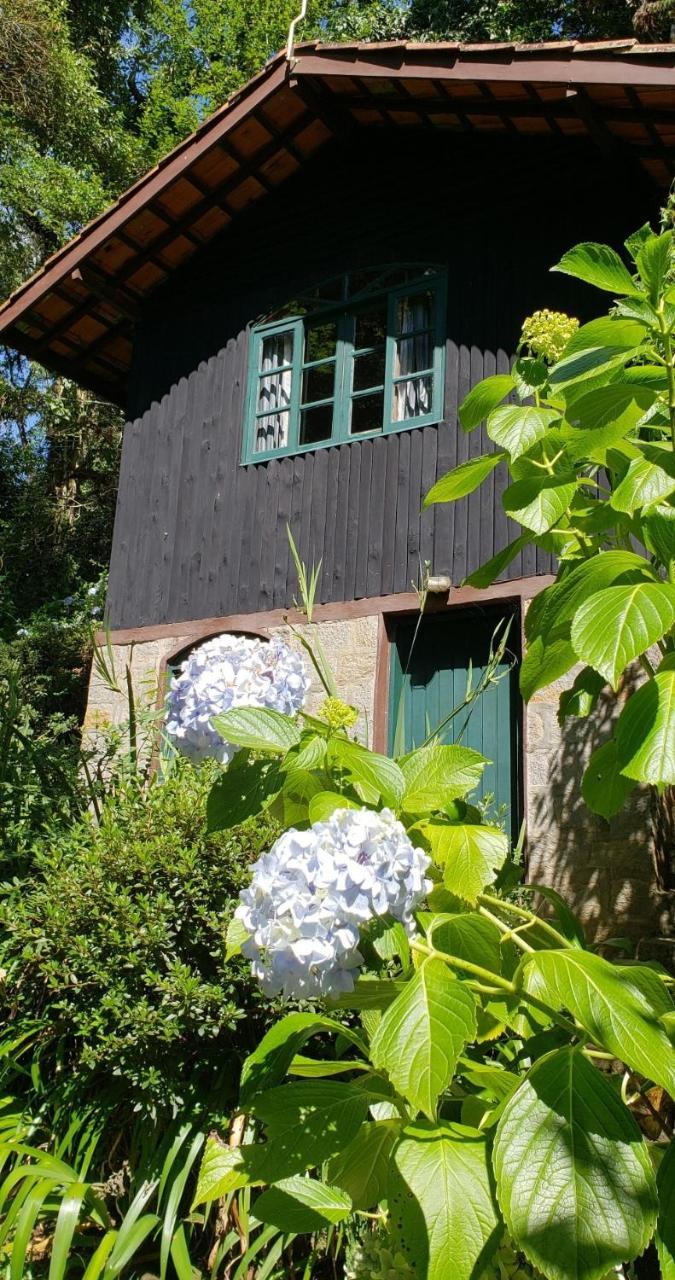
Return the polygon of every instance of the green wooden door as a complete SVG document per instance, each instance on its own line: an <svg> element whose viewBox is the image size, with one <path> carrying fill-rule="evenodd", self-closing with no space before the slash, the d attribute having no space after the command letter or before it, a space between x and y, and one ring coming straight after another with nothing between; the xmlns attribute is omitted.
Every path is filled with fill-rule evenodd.
<svg viewBox="0 0 675 1280"><path fill-rule="evenodd" d="M494 629L505 611L488 607L470 607L423 619L413 646L416 618L398 622L392 636L389 715L389 748L394 755L420 746L464 699L470 665L475 688L487 663ZM521 817L520 717L517 672L505 661L498 671L503 678L488 687L487 691L468 708L462 709L445 727L439 737L444 744L458 741L480 752L490 761L476 795L493 797L489 809L497 811L515 840ZM509 633L509 650L518 651L518 620L514 616Z"/></svg>

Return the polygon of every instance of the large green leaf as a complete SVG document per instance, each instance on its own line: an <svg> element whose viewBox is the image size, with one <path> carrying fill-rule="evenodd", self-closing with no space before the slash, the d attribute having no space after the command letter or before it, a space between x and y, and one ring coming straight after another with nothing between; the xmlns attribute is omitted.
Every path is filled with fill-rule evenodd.
<svg viewBox="0 0 675 1280"><path fill-rule="evenodd" d="M515 382L511 374L496 374L484 379L468 393L459 409L459 419L464 430L468 432L479 426L488 414L492 410L515 388Z"/></svg>
<svg viewBox="0 0 675 1280"><path fill-rule="evenodd" d="M675 560L675 508L664 503L650 509L643 517L643 531L648 549L654 553L665 567Z"/></svg>
<svg viewBox="0 0 675 1280"><path fill-rule="evenodd" d="M327 1162L325 1174L331 1184L339 1187L348 1194L356 1210L371 1210L386 1198L389 1169L392 1153L400 1136L401 1124L399 1120L365 1121L350 1143Z"/></svg>
<svg viewBox="0 0 675 1280"><path fill-rule="evenodd" d="M427 494L423 504L425 509L433 504L455 501L469 494L479 487L487 477L507 455L501 451L468 460L440 478Z"/></svg>
<svg viewBox="0 0 675 1280"><path fill-rule="evenodd" d="M325 1033L344 1036L367 1057L367 1048L357 1033L334 1019L316 1013L292 1012L273 1025L243 1064L240 1086L240 1096L243 1107L258 1092L278 1084L284 1077L295 1055L312 1036Z"/></svg>
<svg viewBox="0 0 675 1280"><path fill-rule="evenodd" d="M607 819L620 812L636 784L622 774L618 758L616 739L611 739L593 752L583 775L581 790L584 801L592 811Z"/></svg>
<svg viewBox="0 0 675 1280"><path fill-rule="evenodd" d="M470 990L455 978L444 962L431 958L425 960L406 985L403 991L384 1013L371 1043L371 1057L374 1065L384 1070L399 1093L430 1118L434 1119L439 1095L447 1088L464 1045L476 1035L476 1002Z"/></svg>
<svg viewBox="0 0 675 1280"><path fill-rule="evenodd" d="M542 951L525 957L520 970L525 987L536 990L553 1008L569 1010L592 1039L603 1048L613 1053L634 1070L661 1085L675 1096L675 1055L660 1018L672 1006L665 987L653 972L639 966L618 966L591 952L570 950Z"/></svg>
<svg viewBox="0 0 675 1280"><path fill-rule="evenodd" d="M381 797L384 803L394 808L399 808L405 786L402 772L397 763L388 757L378 754L346 738L334 737L330 741L328 757L331 766L344 770L353 782L365 784L369 788L374 788Z"/></svg>
<svg viewBox="0 0 675 1280"><path fill-rule="evenodd" d="M499 1201L511 1236L549 1280L602 1280L613 1267L642 1253L652 1234L656 1215L655 1183L649 1157L636 1122L606 1078L574 1047L564 1047L540 1059L507 1103L499 1123L494 1146L494 1163Z"/></svg>
<svg viewBox="0 0 675 1280"><path fill-rule="evenodd" d="M315 1167L340 1150L353 1138L364 1121L371 1098L366 1089L333 1080L301 1079L277 1087L255 1096L248 1104L249 1111L265 1125L266 1141L241 1148L251 1181L274 1182Z"/></svg>
<svg viewBox="0 0 675 1280"><path fill-rule="evenodd" d="M421 748L399 761L405 781L405 789L401 807L408 813L426 813L445 808L451 800L463 797L479 784L487 760L477 752L469 748L451 744Z"/></svg>
<svg viewBox="0 0 675 1280"><path fill-rule="evenodd" d="M645 326L635 319L625 318L605 314L583 325L573 334L564 351L565 358L584 350L607 347L617 350L631 351L641 343L645 335Z"/></svg>
<svg viewBox="0 0 675 1280"><path fill-rule="evenodd" d="M629 664L667 634L675 624L675 586L665 583L638 582L634 584L609 587L590 596L579 608L572 622L571 639L574 650L579 659L593 667L605 677L616 691Z"/></svg>
<svg viewBox="0 0 675 1280"><path fill-rule="evenodd" d="M434 916L427 927L427 936L434 947L439 951L444 952L499 973L501 968L501 934L498 928L488 919L474 913L445 913Z"/></svg>
<svg viewBox="0 0 675 1280"><path fill-rule="evenodd" d="M296 1175L282 1180L258 1196L253 1207L256 1218L275 1227L284 1233L303 1234L323 1230L329 1224L336 1224L348 1218L352 1207L349 1195L338 1187L327 1185L314 1179Z"/></svg>
<svg viewBox="0 0 675 1280"><path fill-rule="evenodd" d="M667 669L658 672L653 678L649 679L629 698L618 720L616 730L617 753L621 770L628 778L657 785L669 785L675 783L675 670Z"/></svg>
<svg viewBox="0 0 675 1280"><path fill-rule="evenodd" d="M659 1202L659 1211L656 1238L656 1243L661 1271L662 1280L675 1280L675 1141L671 1141L666 1151L658 1172L657 1183Z"/></svg>
<svg viewBox="0 0 675 1280"><path fill-rule="evenodd" d="M327 821L335 811L347 808L356 809L362 807L354 801L336 792L321 791L311 798L309 804L309 819L312 824Z"/></svg>
<svg viewBox="0 0 675 1280"><path fill-rule="evenodd" d="M560 262L551 270L567 274L606 291L619 295L639 295L640 291L624 263L615 250L606 245L593 242L584 242L577 245L563 255Z"/></svg>
<svg viewBox="0 0 675 1280"><path fill-rule="evenodd" d="M671 453L656 451L647 451L647 447L643 446L644 456L632 460L626 473L610 497L610 504L617 511L632 514L640 508L649 508L675 492L675 456Z"/></svg>
<svg viewBox="0 0 675 1280"><path fill-rule="evenodd" d="M528 645L520 670L519 677L520 691L525 701L529 701L536 691L547 686L564 675L577 664L577 656L570 641L566 638L554 639L547 643L542 636L538 635Z"/></svg>
<svg viewBox="0 0 675 1280"><path fill-rule="evenodd" d="M410 836L418 836L436 862L443 870L444 883L449 890L466 901L475 904L480 893L488 885L494 882L496 874L508 855L509 845L508 837L499 829L485 825L471 824L457 824L431 818L423 820L411 828Z"/></svg>
<svg viewBox="0 0 675 1280"><path fill-rule="evenodd" d="M526 633L529 640L540 634L548 640L568 636L571 622L578 609L588 597L607 587L619 583L628 583L643 580L655 581L655 575L648 561L635 552L617 550L601 552L578 564L533 602L527 616Z"/></svg>
<svg viewBox="0 0 675 1280"><path fill-rule="evenodd" d="M235 755L231 763L214 784L207 799L207 828L209 832L233 828L258 813L279 790L284 779L277 760L252 760L249 752L244 750Z"/></svg>
<svg viewBox="0 0 675 1280"><path fill-rule="evenodd" d="M575 399L573 406L567 412L567 419L573 427L591 432L599 431L611 424L615 428L617 440L629 432L653 403L656 397L656 392L630 383L618 382L600 388L596 388Z"/></svg>
<svg viewBox="0 0 675 1280"><path fill-rule="evenodd" d="M588 716L594 708L606 682L593 668L587 666L581 671L577 675L572 686L561 694L559 701L558 720L561 725L568 716L583 718Z"/></svg>
<svg viewBox="0 0 675 1280"><path fill-rule="evenodd" d="M408 1128L395 1152L389 1196L392 1226L396 1242L409 1260L420 1280L474 1280L488 1272L488 1265L497 1247L502 1229L492 1189L486 1136L478 1131L454 1124L445 1124L436 1128L422 1123Z"/></svg>
<svg viewBox="0 0 675 1280"><path fill-rule="evenodd" d="M520 552L529 542L528 536L521 534L495 555L466 578L463 585L469 585L477 588L484 589L491 585L504 571Z"/></svg>
<svg viewBox="0 0 675 1280"><path fill-rule="evenodd" d="M673 265L672 247L673 241L672 231L668 230L659 235L653 235L646 239L636 255L636 263L641 278L647 286L651 302L656 304Z"/></svg>
<svg viewBox="0 0 675 1280"><path fill-rule="evenodd" d="M556 410L546 409L528 405L508 405L495 409L490 413L487 423L487 434L497 445L507 450L513 460L519 457L545 436L550 426L560 415Z"/></svg>
<svg viewBox="0 0 675 1280"><path fill-rule="evenodd" d="M503 495L502 502L507 515L535 533L541 534L552 528L567 510L577 488L577 477L570 471L551 475L545 472L518 480L507 488Z"/></svg>
<svg viewBox="0 0 675 1280"><path fill-rule="evenodd" d="M213 724L216 730L226 741L258 751L270 752L283 755L300 740L300 731L294 720L272 709L265 708L240 707L223 713L213 718Z"/></svg>

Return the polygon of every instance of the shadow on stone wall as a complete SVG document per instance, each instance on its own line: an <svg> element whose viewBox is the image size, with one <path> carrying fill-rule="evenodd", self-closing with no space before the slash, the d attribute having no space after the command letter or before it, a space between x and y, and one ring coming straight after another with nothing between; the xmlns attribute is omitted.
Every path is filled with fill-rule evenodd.
<svg viewBox="0 0 675 1280"><path fill-rule="evenodd" d="M592 751L610 737L616 702L612 694L602 698L590 719L568 719L561 729L556 718L560 684L537 693L528 706L528 880L549 884L563 895L583 921L590 938L596 941L622 936L641 941L640 956L652 955L670 966L675 958L675 925L673 895L661 889L655 866L654 800L649 789L636 791L622 812L608 822L587 809L581 794L581 778Z"/></svg>

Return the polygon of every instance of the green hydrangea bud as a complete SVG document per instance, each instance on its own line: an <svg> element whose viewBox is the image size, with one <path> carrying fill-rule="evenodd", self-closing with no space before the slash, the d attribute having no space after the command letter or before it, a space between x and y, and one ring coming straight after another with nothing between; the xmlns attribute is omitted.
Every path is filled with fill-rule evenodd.
<svg viewBox="0 0 675 1280"><path fill-rule="evenodd" d="M358 718L358 710L352 706L335 697L327 697L319 709L319 714L328 724L332 730L347 729L354 726Z"/></svg>
<svg viewBox="0 0 675 1280"><path fill-rule="evenodd" d="M531 354L542 358L549 364L554 364L559 360L567 344L579 327L579 320L564 313L543 309L526 318L524 322L518 349L527 348Z"/></svg>

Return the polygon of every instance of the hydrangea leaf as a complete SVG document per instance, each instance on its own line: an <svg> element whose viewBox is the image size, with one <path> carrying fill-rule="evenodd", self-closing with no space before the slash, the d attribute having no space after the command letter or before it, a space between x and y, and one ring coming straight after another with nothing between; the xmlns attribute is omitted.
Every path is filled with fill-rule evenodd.
<svg viewBox="0 0 675 1280"><path fill-rule="evenodd" d="M497 871L506 859L510 842L504 832L496 828L484 825L451 823L432 818L423 820L408 832L411 838L419 837L437 864L442 868L446 888L467 902L474 904L484 888L495 880Z"/></svg>
<svg viewBox="0 0 675 1280"><path fill-rule="evenodd" d="M371 1058L375 1066L384 1070L397 1091L432 1120L435 1116L438 1097L448 1085L464 1045L474 1038L476 1030L475 1000L469 989L457 980L442 961L431 958L424 961L398 997L385 1011L371 1043Z"/></svg>
<svg viewBox="0 0 675 1280"><path fill-rule="evenodd" d="M389 1200L393 1233L399 1247L415 1268L415 1274L433 1280L474 1280L487 1272L489 1263L498 1245L502 1228L492 1189L486 1138L476 1130L454 1124L435 1127L420 1123L407 1128L395 1152L391 1174Z"/></svg>
<svg viewBox="0 0 675 1280"><path fill-rule="evenodd" d="M656 398L656 391L629 383L619 382L591 390L574 400L566 415L567 420L574 428L589 432L591 436L595 432L601 432L603 428L612 426L617 441L631 431Z"/></svg>
<svg viewBox="0 0 675 1280"><path fill-rule="evenodd" d="M525 701L529 701L536 691L547 686L567 673L578 661L570 640L563 638L547 641L539 634L529 643L520 669L519 680L521 693Z"/></svg>
<svg viewBox="0 0 675 1280"><path fill-rule="evenodd" d="M216 730L226 741L258 751L269 752L283 755L300 741L300 732L294 720L287 716L270 708L238 707L214 717L212 722Z"/></svg>
<svg viewBox="0 0 675 1280"><path fill-rule="evenodd" d="M560 261L552 270L572 276L605 291L619 295L640 295L640 290L623 261L615 250L606 245L595 242L582 242L564 254Z"/></svg>
<svg viewBox="0 0 675 1280"><path fill-rule="evenodd" d="M666 1150L657 1175L657 1184L659 1200L659 1210L656 1237L656 1244L661 1271L662 1280L675 1280L675 1142L671 1142Z"/></svg>
<svg viewBox="0 0 675 1280"><path fill-rule="evenodd" d="M501 401L515 389L515 379L509 374L496 374L484 379L468 393L459 409L459 419L464 430L468 432L476 428Z"/></svg>
<svg viewBox="0 0 675 1280"><path fill-rule="evenodd" d="M580 607L573 620L571 628L571 642L577 657L601 673L616 691L629 664L667 634L675 624L675 587L667 583L639 582L635 584L612 586L590 596Z"/></svg>
<svg viewBox="0 0 675 1280"><path fill-rule="evenodd" d="M572 619L580 607L588 597L612 585L646 580L655 581L654 573L648 561L633 552L621 550L601 552L575 566L558 582L554 584L535 600L528 611L526 623L526 634L529 640L540 634L549 641L556 638L568 637Z"/></svg>
<svg viewBox="0 0 675 1280"><path fill-rule="evenodd" d="M535 476L528 476L515 482L505 490L502 500L504 508L509 516L536 534L541 534L552 528L566 511L573 497L577 487L577 479L573 472L564 471L553 475L545 473Z"/></svg>
<svg viewBox="0 0 675 1280"><path fill-rule="evenodd" d="M614 1054L636 1071L675 1094L675 1055L660 1017L673 1006L665 986L653 971L639 966L621 966L613 964L599 956L579 949L541 951L526 957L519 971L522 982L529 990L534 980L537 992L552 1008L569 1010L596 1044Z"/></svg>
<svg viewBox="0 0 675 1280"><path fill-rule="evenodd" d="M587 717L594 708L606 682L592 667L585 667L576 677L572 686L560 695L558 714L558 721L562 725L565 719L571 716L581 718Z"/></svg>
<svg viewBox="0 0 675 1280"><path fill-rule="evenodd" d="M328 820L336 810L347 808L357 809L361 807L358 803L337 792L321 791L312 797L309 803L309 819L312 824Z"/></svg>
<svg viewBox="0 0 675 1280"><path fill-rule="evenodd" d="M251 1180L270 1183L317 1166L344 1147L356 1133L365 1119L372 1096L364 1089L359 1089L349 1084L330 1080L313 1080L299 1079L256 1095L248 1102L248 1110L265 1125L266 1141L243 1148Z"/></svg>
<svg viewBox="0 0 675 1280"><path fill-rule="evenodd" d="M440 478L427 494L423 503L424 509L435 503L442 503L455 501L468 495L477 489L503 459L507 456L505 452L501 451L468 460Z"/></svg>
<svg viewBox="0 0 675 1280"><path fill-rule="evenodd" d="M273 1025L243 1064L240 1088L241 1104L245 1107L251 1097L262 1090L276 1085L284 1078L293 1058L312 1036L327 1033L344 1036L367 1058L366 1045L358 1034L334 1019L314 1013L292 1012Z"/></svg>
<svg viewBox="0 0 675 1280"><path fill-rule="evenodd" d="M284 1233L303 1234L323 1230L329 1224L336 1224L348 1218L352 1208L350 1196L338 1187L325 1184L317 1180L300 1176L294 1176L282 1180L262 1193L255 1201L254 1212L259 1221L272 1225Z"/></svg>
<svg viewBox="0 0 675 1280"><path fill-rule="evenodd" d="M609 347L617 350L630 351L639 345L645 336L645 326L637 320L610 315L605 315L596 318L580 327L572 336L567 344L564 354L567 357L582 351L602 347Z"/></svg>
<svg viewBox="0 0 675 1280"><path fill-rule="evenodd" d="M243 1168L241 1149L229 1147L212 1137L208 1137L200 1167L192 1207L203 1204L209 1203L226 1195L231 1191L247 1184L248 1178Z"/></svg>
<svg viewBox="0 0 675 1280"><path fill-rule="evenodd" d="M511 1236L534 1265L550 1280L602 1280L613 1267L642 1253L652 1234L656 1216L655 1182L649 1157L636 1122L610 1083L577 1048L563 1047L541 1058L506 1105L497 1129L493 1155L499 1201Z"/></svg>
<svg viewBox="0 0 675 1280"><path fill-rule="evenodd" d="M374 752L346 738L334 737L329 745L329 760L332 765L344 770L353 781L363 783L376 789L384 803L397 809L403 796L405 785L401 770L396 762L387 757Z"/></svg>
<svg viewBox="0 0 675 1280"><path fill-rule="evenodd" d="M226 949L225 958L226 962L240 953L242 943L249 937L248 931L241 920L235 914L229 922L226 933Z"/></svg>
<svg viewBox="0 0 675 1280"><path fill-rule="evenodd" d="M660 671L632 694L620 715L616 730L617 753L621 770L628 778L657 785L669 785L675 783L675 670L667 669Z"/></svg>
<svg viewBox="0 0 675 1280"><path fill-rule="evenodd" d="M251 760L249 752L240 750L212 787L207 800L207 831L212 832L233 828L259 813L278 792L283 782L283 777L276 759L268 760Z"/></svg>
<svg viewBox="0 0 675 1280"><path fill-rule="evenodd" d="M399 761L405 782L405 790L401 804L404 812L421 814L444 809L450 800L464 797L479 784L487 761L483 756L469 748L451 744L420 748Z"/></svg>
<svg viewBox="0 0 675 1280"><path fill-rule="evenodd" d="M501 934L497 927L489 920L475 913L447 913L433 917L427 929L427 935L431 944L438 950L469 961L499 974L501 970Z"/></svg>
<svg viewBox="0 0 675 1280"><path fill-rule="evenodd" d="M484 589L491 585L502 573L528 543L528 535L520 535L511 542L493 557L467 577L462 584Z"/></svg>
<svg viewBox="0 0 675 1280"><path fill-rule="evenodd" d="M325 1172L330 1183L341 1188L350 1196L354 1209L367 1211L375 1207L386 1197L389 1168L392 1153L400 1136L401 1120L377 1120L364 1122L355 1136L347 1146L328 1161Z"/></svg>
<svg viewBox="0 0 675 1280"><path fill-rule="evenodd" d="M545 436L550 426L560 415L559 411L528 405L506 405L493 410L488 417L487 426L487 435L500 447L507 450L513 460L519 457Z"/></svg>
<svg viewBox="0 0 675 1280"><path fill-rule="evenodd" d="M614 490L609 500L611 505L615 510L632 515L639 509L651 507L675 492L675 458L672 454L651 451L648 455L645 447L643 451L647 456L633 458L625 475Z"/></svg>

